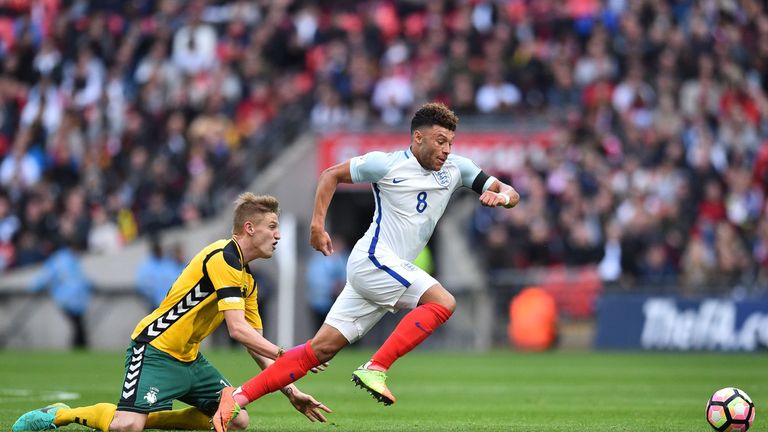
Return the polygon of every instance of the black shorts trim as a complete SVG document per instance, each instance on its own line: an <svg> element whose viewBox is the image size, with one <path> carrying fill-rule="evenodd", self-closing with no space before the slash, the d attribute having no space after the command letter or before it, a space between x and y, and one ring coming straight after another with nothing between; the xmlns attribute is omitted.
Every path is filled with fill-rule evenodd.
<svg viewBox="0 0 768 432"><path fill-rule="evenodd" d="M139 408L117 405L117 411L124 411L137 413L144 414L172 409L172 405L170 408L159 406L158 407L145 410Z"/></svg>

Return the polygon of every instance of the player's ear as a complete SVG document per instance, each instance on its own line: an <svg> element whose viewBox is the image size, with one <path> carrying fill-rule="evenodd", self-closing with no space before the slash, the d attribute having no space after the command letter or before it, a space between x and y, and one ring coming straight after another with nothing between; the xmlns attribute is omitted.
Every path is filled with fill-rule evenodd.
<svg viewBox="0 0 768 432"><path fill-rule="evenodd" d="M421 143L423 139L423 135L420 129L416 129L413 133L413 139L415 143L420 144L422 144Z"/></svg>

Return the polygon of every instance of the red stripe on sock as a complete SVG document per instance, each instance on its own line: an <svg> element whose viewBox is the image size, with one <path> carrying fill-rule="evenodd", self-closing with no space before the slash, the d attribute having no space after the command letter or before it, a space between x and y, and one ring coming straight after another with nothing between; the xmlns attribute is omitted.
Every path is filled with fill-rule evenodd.
<svg viewBox="0 0 768 432"><path fill-rule="evenodd" d="M404 317L389 337L372 358L373 366L385 370L389 369L396 360L410 351L426 339L435 330L450 318L452 312L440 304L434 303L427 303L414 309Z"/></svg>
<svg viewBox="0 0 768 432"><path fill-rule="evenodd" d="M292 383L306 375L309 370L319 365L319 361L311 347L311 340L288 351L271 365L254 377L249 380L241 386L242 391L240 394L245 396L249 403L267 394L280 389Z"/></svg>

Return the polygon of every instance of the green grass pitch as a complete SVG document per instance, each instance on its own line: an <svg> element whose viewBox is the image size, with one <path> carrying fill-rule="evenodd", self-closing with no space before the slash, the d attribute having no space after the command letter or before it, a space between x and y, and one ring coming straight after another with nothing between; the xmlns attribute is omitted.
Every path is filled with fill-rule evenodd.
<svg viewBox="0 0 768 432"><path fill-rule="evenodd" d="M559 352L530 354L496 351L489 353L444 353L418 349L394 365L388 383L399 401L391 407L384 407L350 382L350 372L370 356L370 351L348 349L333 360L328 371L304 378L297 385L334 409L327 424L311 423L293 409L281 394L270 395L250 405L251 430L268 431L660 431L708 431L704 410L708 396L721 387L736 386L748 392L756 404L757 412L752 431L768 431L768 359L764 353L751 355L735 354L609 353ZM122 352L35 352L1 351L0 356L0 430L7 431L18 416L24 412L50 403L63 396L69 405L78 406L101 402L115 402L122 382ZM235 383L240 383L258 369L243 351L210 351L205 356ZM86 430L75 425L63 430Z"/></svg>

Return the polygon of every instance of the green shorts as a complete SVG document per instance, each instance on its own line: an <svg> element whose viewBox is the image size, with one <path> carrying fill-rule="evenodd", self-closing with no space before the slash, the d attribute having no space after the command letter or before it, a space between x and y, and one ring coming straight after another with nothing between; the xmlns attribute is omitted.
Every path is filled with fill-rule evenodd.
<svg viewBox="0 0 768 432"><path fill-rule="evenodd" d="M220 390L230 384L217 369L210 364L201 353L193 362L182 362L148 344L132 341L126 353L125 368L125 378L117 410L144 413L172 409L172 401L176 399L195 407L212 416L217 409Z"/></svg>

